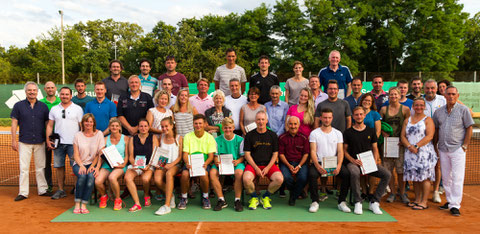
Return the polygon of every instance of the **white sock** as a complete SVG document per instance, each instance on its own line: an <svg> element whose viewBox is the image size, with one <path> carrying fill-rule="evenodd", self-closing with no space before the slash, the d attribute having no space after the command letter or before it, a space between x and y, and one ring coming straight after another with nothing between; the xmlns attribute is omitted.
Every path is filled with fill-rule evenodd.
<svg viewBox="0 0 480 234"><path fill-rule="evenodd" d="M188 198L188 194L187 193L183 193L181 194L182 198Z"/></svg>
<svg viewBox="0 0 480 234"><path fill-rule="evenodd" d="M208 193L202 193L203 198L208 198Z"/></svg>
<svg viewBox="0 0 480 234"><path fill-rule="evenodd" d="M236 196L235 201L240 201L240 198L237 198Z"/></svg>

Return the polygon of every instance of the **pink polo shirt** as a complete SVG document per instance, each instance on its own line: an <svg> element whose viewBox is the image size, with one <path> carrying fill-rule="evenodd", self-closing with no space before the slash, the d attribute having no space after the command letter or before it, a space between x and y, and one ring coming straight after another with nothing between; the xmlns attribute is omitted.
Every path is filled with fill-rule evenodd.
<svg viewBox="0 0 480 234"><path fill-rule="evenodd" d="M199 114L203 114L204 115L206 110L214 106L213 99L208 95L207 94L206 98L202 99L197 95L195 95L191 97L190 96L189 100L192 106L193 105L195 107Z"/></svg>

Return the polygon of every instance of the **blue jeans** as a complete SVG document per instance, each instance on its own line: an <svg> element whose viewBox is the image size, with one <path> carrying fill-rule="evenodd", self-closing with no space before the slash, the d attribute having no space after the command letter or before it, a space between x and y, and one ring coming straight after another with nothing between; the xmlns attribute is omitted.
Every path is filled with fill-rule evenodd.
<svg viewBox="0 0 480 234"><path fill-rule="evenodd" d="M295 181L291 173L291 172L287 166L283 164L280 164L280 169L282 173L284 178L284 182L286 186L289 190L293 197L293 199L297 199L299 197L307 183L308 172L308 168L305 164L300 168L296 175L296 183ZM299 163L300 162L289 162L292 166L296 167Z"/></svg>
<svg viewBox="0 0 480 234"><path fill-rule="evenodd" d="M58 168L65 167L65 162L66 156L67 154L70 160L70 166L73 166L74 159L73 158L74 149L73 148L73 144L59 144L54 150L54 168Z"/></svg>
<svg viewBox="0 0 480 234"><path fill-rule="evenodd" d="M91 196L92 191L94 187L95 178L93 174L93 172L86 174L80 175L79 173L80 167L76 163L73 167L73 171L76 176L77 176L77 180L75 190L75 202L81 202L85 204L87 204ZM90 164L91 165L86 165L85 167L88 171L88 168L92 165Z"/></svg>

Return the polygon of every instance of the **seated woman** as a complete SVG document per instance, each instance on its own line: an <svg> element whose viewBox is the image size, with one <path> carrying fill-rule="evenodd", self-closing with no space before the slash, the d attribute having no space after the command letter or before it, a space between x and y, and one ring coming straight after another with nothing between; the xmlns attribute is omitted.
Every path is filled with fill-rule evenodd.
<svg viewBox="0 0 480 234"><path fill-rule="evenodd" d="M90 199L97 173L95 166L97 163L101 151L105 146L103 132L96 129L96 122L93 114L89 113L84 115L81 122L82 131L76 133L73 140L74 156L73 171L77 178L75 190L75 207L73 211L74 214L88 214L89 210L85 207Z"/></svg>
<svg viewBox="0 0 480 234"><path fill-rule="evenodd" d="M246 127L247 126L255 122L255 118L257 113L260 111L265 111L266 113L266 109L265 106L258 103L258 100L260 96L260 90L256 87L251 87L253 88L249 89L248 94L249 101L247 104L243 105L240 111L240 119L239 117L240 127L244 136L247 134Z"/></svg>
<svg viewBox="0 0 480 234"><path fill-rule="evenodd" d="M174 115L175 122L176 126L177 134L183 137L188 133L194 131L193 124L193 116L198 113L196 109L190 104L189 99L189 89L180 89L177 96L177 101L171 109Z"/></svg>
<svg viewBox="0 0 480 234"><path fill-rule="evenodd" d="M158 105L155 107L149 109L146 116L147 121L150 123L150 132L157 134L161 134L162 133L161 126L160 122L165 118L170 116L174 116L171 110L166 108L166 107L170 102L170 97L169 93L165 90L161 90L155 94L154 100Z"/></svg>
<svg viewBox="0 0 480 234"><path fill-rule="evenodd" d="M207 119L208 127L207 125L206 130L210 133L216 133L221 132L220 126L224 118L229 117L231 117L232 113L231 111L224 106L225 101L225 97L224 92L220 90L216 90L212 95L214 100L214 107L210 108L205 111L205 116Z"/></svg>
<svg viewBox="0 0 480 234"><path fill-rule="evenodd" d="M182 149L183 138L179 135L177 135L174 122L172 117L165 117L161 122L161 126L163 134L160 136L159 143L159 147L168 151L168 159L167 163L163 168L157 167L154 174L154 180L157 187L166 195L165 204L158 209L155 213L157 215L163 215L167 214L171 212L171 208L175 208L175 197L173 193L174 185L174 179L175 175L179 172L182 152L182 151L178 149Z"/></svg>
<svg viewBox="0 0 480 234"><path fill-rule="evenodd" d="M96 170L100 172L99 173L95 181L95 185L100 196L100 201L99 208L106 208L108 199L108 197L106 193L105 182L108 178L109 183L115 197L114 204L114 210L122 210L122 200L120 197L120 186L118 180L121 176L123 176L127 169L126 164L127 166L128 160L124 156L129 154L125 152L129 149L126 146L128 145L130 138L126 136L121 133L121 122L115 117L109 120L109 125L108 127L110 134L109 136L105 137L106 147L113 146L114 144L120 155L124 158L124 163L113 168L111 168L107 161L104 161L101 157Z"/></svg>
<svg viewBox="0 0 480 234"><path fill-rule="evenodd" d="M156 138L153 134L149 133L149 122L145 119L140 119L138 126L139 130L139 134L135 135L128 145L128 150L129 160L131 165L129 166L125 176L126 185L133 199L135 204L128 210L133 213L142 209L137 192L137 190L134 179L138 176L141 176L142 184L143 184L145 207L151 206L150 189L150 183L154 170L149 164L152 153L154 148L158 145L158 141L153 139ZM138 168L135 158L139 156L145 156L145 168Z"/></svg>

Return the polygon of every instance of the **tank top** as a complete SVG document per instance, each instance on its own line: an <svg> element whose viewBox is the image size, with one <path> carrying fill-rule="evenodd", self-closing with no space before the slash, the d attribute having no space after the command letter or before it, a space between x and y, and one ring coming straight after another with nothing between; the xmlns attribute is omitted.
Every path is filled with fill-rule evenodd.
<svg viewBox="0 0 480 234"><path fill-rule="evenodd" d="M159 111L156 107L154 107L149 109L153 116L153 120L152 127L157 129L161 129L161 121L165 118L173 115L171 110L169 109L165 109L167 110L163 113Z"/></svg>
<svg viewBox="0 0 480 234"><path fill-rule="evenodd" d="M146 161L147 165L150 161L150 159L152 154L153 136L154 135L149 133L149 134L146 139L144 144L142 144L140 140L139 135L135 135L133 139L134 155L135 156L143 155L146 157Z"/></svg>
<svg viewBox="0 0 480 234"><path fill-rule="evenodd" d="M400 137L401 132L404 120L404 116L402 112L403 108L403 105L400 104L400 106L399 110L396 115L390 116L389 113L389 107L388 105L386 109L385 118L384 117L383 121L389 124L392 128L392 130L393 132L391 136L394 137Z"/></svg>
<svg viewBox="0 0 480 234"><path fill-rule="evenodd" d="M125 147L126 147L124 139L124 135L122 134L120 139L118 143L115 146L115 147L122 157L125 159ZM111 142L111 135L107 136L106 147L113 145ZM110 168L109 164L105 160L102 165L102 168Z"/></svg>
<svg viewBox="0 0 480 234"><path fill-rule="evenodd" d="M163 134L161 138L161 143L160 148L164 149L169 151L169 159L167 163L171 163L177 159L178 158L179 148L178 141L179 143L179 135L177 135L176 139L176 143L168 144L164 143L164 139L165 137Z"/></svg>

